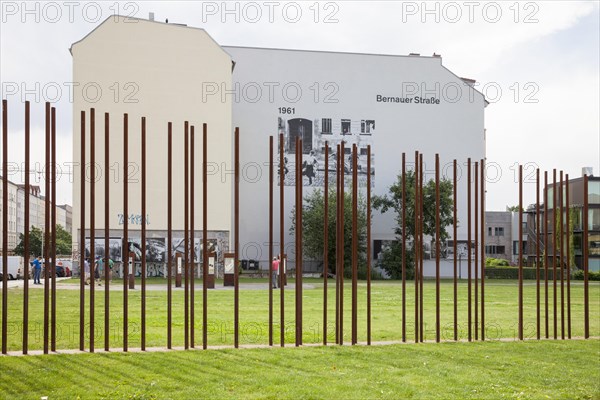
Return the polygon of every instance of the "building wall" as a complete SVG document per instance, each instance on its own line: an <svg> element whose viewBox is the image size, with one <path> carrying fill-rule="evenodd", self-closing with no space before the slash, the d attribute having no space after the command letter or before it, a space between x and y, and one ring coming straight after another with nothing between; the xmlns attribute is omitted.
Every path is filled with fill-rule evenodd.
<svg viewBox="0 0 600 400"><path fill-rule="evenodd" d="M492 211L487 211L485 214L486 235L485 239L486 251L486 257L504 259L510 262L513 261L511 254L512 254L512 212Z"/></svg>
<svg viewBox="0 0 600 400"><path fill-rule="evenodd" d="M202 94L204 82L231 84L232 59L204 30L137 19L127 20L122 17L110 17L87 36L72 46L73 64L73 80L83 86L92 83L103 89L103 95L93 101L81 91L75 91L73 110L73 124L76 128L73 137L73 162L80 164L80 113L83 109L87 114L87 148L86 163L90 163L89 144L89 108L96 108L96 162L103 166L97 168L95 221L97 229L104 229L104 181L107 175L104 166L104 112L110 113L110 218L110 229L122 229L123 220L123 113L129 114L129 230L136 231L141 229L141 117L147 116L147 229L152 231L167 230L167 122L173 122L173 230L184 229L184 120L195 126L195 143L193 150L196 164L195 191L196 227L202 227L202 183L202 123L208 123L208 161L215 164L208 181L209 230L231 232L232 177L222 170L232 170L232 147L231 102L212 99L204 100ZM80 168L74 170L72 233L76 236L80 226ZM86 187L86 223L89 228L89 175ZM116 99L114 87L115 81L120 89L120 97Z"/></svg>
<svg viewBox="0 0 600 400"><path fill-rule="evenodd" d="M4 235L8 235L8 246L7 250L10 254L18 243L18 186L8 180L7 184L8 188L8 232L6 232L2 229L0 236L0 247L3 243ZM3 204L0 205L0 227L3 227L4 220ZM0 177L0 204L2 201L4 192L3 189L3 177Z"/></svg>
<svg viewBox="0 0 600 400"><path fill-rule="evenodd" d="M374 164L373 195L385 195L401 170L401 156L405 151L409 170L413 163L415 150L424 152L425 181L434 178L434 156L439 152L442 170L449 179L452 175L452 160L456 158L461 168L459 186L459 241L466 241L466 170L464 164L469 156L475 161L485 157L484 115L485 99L442 65L441 57L391 56L234 47L225 47L236 62L234 74L234 92L238 94L233 105L234 125L241 128L241 163L248 173L242 177L240 243L243 258L266 260L268 255L268 173L269 135L287 134L285 146L289 161L290 176L294 174L293 155L290 131L312 131L312 137L305 135L312 149L320 153L326 139L332 147L342 140L358 144L362 149L371 144ZM394 240L395 221L393 213L382 214L373 212L372 240ZM417 85L421 97L436 97L441 104L407 104L377 101L377 96L392 97L410 97L408 84ZM294 188L291 184L285 187L285 213L286 252L293 261L293 237L287 235L291 220L290 215L294 200ZM276 182L275 219L275 239L279 241L279 212L278 187ZM461 89L461 97L456 100L443 91L453 87ZM318 181L310 187L306 177L304 194L322 186ZM368 135L363 135L369 122L374 120ZM366 168L366 156L360 155L360 163ZM451 270L450 263L443 268L442 275ZM331 128L324 123L322 119L331 119ZM302 129L292 126L308 121ZM309 149L305 147L303 156L308 157Z"/></svg>

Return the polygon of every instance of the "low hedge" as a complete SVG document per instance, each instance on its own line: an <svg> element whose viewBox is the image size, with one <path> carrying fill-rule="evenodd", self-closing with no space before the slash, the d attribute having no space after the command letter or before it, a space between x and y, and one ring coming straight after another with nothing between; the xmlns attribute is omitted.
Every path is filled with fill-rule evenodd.
<svg viewBox="0 0 600 400"><path fill-rule="evenodd" d="M485 272L486 279L518 279L518 267L486 267ZM523 267L523 279L530 280L536 280L536 268L532 267ZM571 278L574 280L583 280L584 278L583 270L577 270L571 272ZM590 271L588 274L588 281L600 281L600 272L594 272ZM548 279L553 281L553 271L551 267L548 271ZM540 279L545 280L545 271L542 267L540 270ZM557 268L557 279L560 279L560 270ZM563 274L566 280L566 270Z"/></svg>
<svg viewBox="0 0 600 400"><path fill-rule="evenodd" d="M588 281L600 281L600 272L596 272L590 271L588 273ZM572 278L575 280L584 280L584 271L582 270L578 270L572 274Z"/></svg>

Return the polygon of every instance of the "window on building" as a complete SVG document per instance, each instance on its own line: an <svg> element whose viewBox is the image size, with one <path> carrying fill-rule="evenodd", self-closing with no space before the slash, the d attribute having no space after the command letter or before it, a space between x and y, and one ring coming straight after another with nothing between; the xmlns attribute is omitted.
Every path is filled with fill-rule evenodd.
<svg viewBox="0 0 600 400"><path fill-rule="evenodd" d="M323 118L322 121L322 134L332 134L332 122L331 118Z"/></svg>
<svg viewBox="0 0 600 400"><path fill-rule="evenodd" d="M486 246L486 254L491 255L503 255L505 252L505 246L487 245Z"/></svg>
<svg viewBox="0 0 600 400"><path fill-rule="evenodd" d="M488 236L492 236L492 227L488 227Z"/></svg>
<svg viewBox="0 0 600 400"><path fill-rule="evenodd" d="M588 254L591 256L600 256L600 234L596 233L592 234L589 234L588 247Z"/></svg>
<svg viewBox="0 0 600 400"><path fill-rule="evenodd" d="M596 231L596 230L600 230L600 209L588 209L588 229Z"/></svg>
<svg viewBox="0 0 600 400"><path fill-rule="evenodd" d="M341 121L342 131L342 135L350 135L351 133L351 120L349 119L342 119Z"/></svg>
<svg viewBox="0 0 600 400"><path fill-rule="evenodd" d="M600 181L588 181L588 203L591 204L600 204Z"/></svg>
<svg viewBox="0 0 600 400"><path fill-rule="evenodd" d="M495 236L504 236L504 227L496 227L495 230Z"/></svg>

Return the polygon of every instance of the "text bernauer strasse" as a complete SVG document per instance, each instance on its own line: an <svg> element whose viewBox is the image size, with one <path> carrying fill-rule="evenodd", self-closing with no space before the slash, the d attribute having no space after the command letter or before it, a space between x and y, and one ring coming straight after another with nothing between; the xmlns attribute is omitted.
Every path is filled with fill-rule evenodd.
<svg viewBox="0 0 600 400"><path fill-rule="evenodd" d="M424 98L419 96L413 97L394 97L378 95L377 94L376 99L377 102L401 103L428 104L440 104L440 99L433 97L428 98Z"/></svg>

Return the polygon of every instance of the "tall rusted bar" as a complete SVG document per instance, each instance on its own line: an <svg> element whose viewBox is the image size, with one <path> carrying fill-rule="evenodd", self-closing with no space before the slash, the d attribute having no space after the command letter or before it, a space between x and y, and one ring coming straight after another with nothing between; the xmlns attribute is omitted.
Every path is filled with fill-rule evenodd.
<svg viewBox="0 0 600 400"><path fill-rule="evenodd" d="M85 168L86 150L85 140L86 134L86 116L85 111L80 111L80 139L81 143L80 156L80 218L79 259L80 281L80 297L79 301L80 311L80 317L79 326L80 330L79 335L79 347L80 351L84 351L85 345L85 258L85 198L86 166Z"/></svg>
<svg viewBox="0 0 600 400"><path fill-rule="evenodd" d="M550 338L550 325L548 319L548 171L544 171L544 315L546 331L546 339Z"/></svg>
<svg viewBox="0 0 600 400"><path fill-rule="evenodd" d="M45 210L45 225L43 243L44 262L43 266L44 278L44 305L43 338L43 350L44 354L48 354L49 342L49 262L50 220L49 202L50 202L50 160L50 122L51 114L50 103L46 102L45 115L45 188L45 198L44 202ZM3 295L7 292L4 290Z"/></svg>
<svg viewBox="0 0 600 400"><path fill-rule="evenodd" d="M285 347L285 328L284 295L285 277L284 260L285 248L284 250L285 241L284 222L285 218L284 213L284 188L285 168L284 145L284 138L283 134L279 134L279 169L280 209L280 233L279 276L280 300L280 346Z"/></svg>
<svg viewBox="0 0 600 400"><path fill-rule="evenodd" d="M194 327L195 323L195 312L194 308L195 296L195 278L196 272L195 247L195 223L194 219L195 207L195 195L194 197L195 187L194 183L195 179L195 137L195 127L193 124L190 128L190 261L191 259L190 268L190 345L191 349L195 347L195 331Z"/></svg>
<svg viewBox="0 0 600 400"><path fill-rule="evenodd" d="M146 197L146 118L142 117L141 124L141 211L142 215L141 236L141 304L141 350L144 351L146 346L146 264L146 228L147 220Z"/></svg>
<svg viewBox="0 0 600 400"><path fill-rule="evenodd" d="M455 158L453 161L453 314L454 318L453 320L454 324L453 328L454 334L454 340L458 341L458 311L457 307L458 301L458 285L457 278L458 280L457 267L457 253L458 249L457 242L457 228L458 224L457 211L457 161Z"/></svg>
<svg viewBox="0 0 600 400"><path fill-rule="evenodd" d="M57 226L56 219L56 108L52 106L51 111L51 190L50 188L51 196L51 245L50 250L52 279L51 284L51 312L50 343L50 350L54 352L56 349L56 224ZM29 196L28 192L25 196Z"/></svg>
<svg viewBox="0 0 600 400"><path fill-rule="evenodd" d="M560 173L559 194L559 227L558 231L560 235L559 248L559 257L560 279L560 291L561 313L560 311L561 319L561 339L565 340L565 326L564 281L564 220L563 215L564 211L564 207L563 200L564 202L563 189L564 185L563 176L563 172L561 169Z"/></svg>
<svg viewBox="0 0 600 400"><path fill-rule="evenodd" d="M479 192L478 188L479 184L478 163L477 160L474 164L474 339L478 341L478 333L479 329L478 320L478 290L479 256L478 248L479 242Z"/></svg>
<svg viewBox="0 0 600 400"><path fill-rule="evenodd" d="M29 318L29 283L30 237L29 232L30 222L30 218L29 214L30 210L30 101L25 101L25 150L24 154L25 166L24 164L25 172L24 182L25 186L24 207L24 231L23 242L24 266L24 292L23 315L23 337L22 348L23 354L27 354L28 350Z"/></svg>
<svg viewBox="0 0 600 400"><path fill-rule="evenodd" d="M323 266L323 341L323 345L327 345L327 310L328 280L329 267L328 260L329 232L329 146L328 141L325 141L324 168L324 243Z"/></svg>
<svg viewBox="0 0 600 400"><path fill-rule="evenodd" d="M481 268L481 341L485 340L485 303L484 299L485 291L485 219L485 168L484 159L480 159L480 164L480 199L481 203L480 212L480 225L481 229L480 236Z"/></svg>
<svg viewBox="0 0 600 400"><path fill-rule="evenodd" d="M235 348L239 348L239 276L238 272L239 254L239 185L240 181L239 150L239 128L235 127L234 147L234 178L235 180L234 187L234 254L235 252L234 265L235 270L234 277L234 344Z"/></svg>
<svg viewBox="0 0 600 400"><path fill-rule="evenodd" d="M105 143L104 147L105 151L104 169L105 197L104 223L105 227L104 242L105 247L104 268L105 291L104 332L104 347L105 351L109 351L110 343L109 338L110 340L110 308L109 304L110 300L110 293L109 289L110 281L110 245L109 241L110 233L110 222L109 218L110 206L109 188L110 154L110 142L109 138L110 128L109 124L110 120L109 113L105 113Z"/></svg>
<svg viewBox="0 0 600 400"><path fill-rule="evenodd" d="M520 340L523 340L523 265L522 267L523 259L522 227L523 212L522 175L522 165L519 165L519 214L518 219L519 223L518 232L518 257L519 255L518 264L518 335Z"/></svg>
<svg viewBox="0 0 600 400"><path fill-rule="evenodd" d="M440 197L440 179L439 175L440 171L439 160L439 154L436 153L435 158L435 185L436 195L435 202L436 206L435 213L435 229L436 263L436 342L440 342L440 249Z"/></svg>
<svg viewBox="0 0 600 400"><path fill-rule="evenodd" d="M339 344L339 304L340 292L339 288L340 276L340 227L341 223L340 208L340 199L341 165L341 159L340 155L341 147L338 143L336 150L337 150L336 155L336 247L336 264L335 268L336 272L336 283L335 287L336 291L336 306L335 310L336 314L335 331L335 340L336 344Z"/></svg>
<svg viewBox="0 0 600 400"><path fill-rule="evenodd" d="M352 343L353 345L357 343L357 319L358 315L357 306L357 293L358 255L357 246L358 248L358 223L357 212L358 204L357 200L358 194L358 176L357 171L358 167L357 158L357 148L356 144L353 144L352 153Z"/></svg>
<svg viewBox="0 0 600 400"><path fill-rule="evenodd" d="M2 162L3 188L3 201L2 212L3 219L2 254L3 271L2 286L2 354L7 354L8 319L8 251L8 209L9 205L8 200L8 125L7 121L8 115L8 104L7 100L2 100L3 106L2 112L3 114L2 124L3 146L2 152L3 156ZM28 192L25 197L28 197Z"/></svg>
<svg viewBox="0 0 600 400"><path fill-rule="evenodd" d="M402 211L401 215L402 225L401 227L402 231L402 263L401 267L402 281L402 341L406 343L406 155L403 151L402 156L402 176L401 180L402 194ZM368 256L370 259L370 253L368 252ZM370 218L369 220L369 229L370 227ZM370 169L369 171L369 177L370 175Z"/></svg>
<svg viewBox="0 0 600 400"><path fill-rule="evenodd" d="M95 109L91 107L90 112L90 168L91 172L90 177L90 263L90 309L89 314L90 322L89 326L90 346L90 352L94 352L95 326L95 242L95 182L96 178L95 173Z"/></svg>
<svg viewBox="0 0 600 400"><path fill-rule="evenodd" d="M471 210L471 158L468 158L467 163L467 250L468 282L468 311L468 341L472 341L472 291L471 284L472 286L471 277L472 277L471 264L472 259L471 252L471 244L472 246L471 237L471 221L472 217Z"/></svg>
<svg viewBox="0 0 600 400"><path fill-rule="evenodd" d="M540 323L541 321L540 304L540 238L540 172L539 167L536 171L536 216L535 220L536 228L536 325L537 339L540 340L540 334L541 330Z"/></svg>
<svg viewBox="0 0 600 400"><path fill-rule="evenodd" d="M208 163L207 159L208 149L207 143L208 139L207 124L203 122L203 148L202 152L203 168L202 167L203 175L202 179L203 185L203 244L202 248L203 262L203 314L202 337L203 349L207 349L207 338L208 306L207 302L208 276L208 207Z"/></svg>
<svg viewBox="0 0 600 400"><path fill-rule="evenodd" d="M589 202L588 194L589 186L587 174L584 174L583 181L584 186L583 193L584 198L583 201L583 243L583 254L582 258L584 273L584 336L587 340L589 337L589 264L589 235L588 231L589 227L588 224Z"/></svg>
<svg viewBox="0 0 600 400"><path fill-rule="evenodd" d="M553 272L553 321L554 323L553 327L554 339L557 339L558 335L557 312L557 249L558 245L557 238L557 205L558 201L557 190L557 173L556 169L553 169L553 200L552 207L553 211L552 216L552 227L553 258L552 262Z"/></svg>
<svg viewBox="0 0 600 400"><path fill-rule="evenodd" d="M269 255L268 259L269 275L269 293L268 297L269 305L269 346L273 346L273 267L273 174L274 165L273 146L273 137L272 134L269 138ZM205 163L203 170L206 171L206 165ZM206 233L204 233L202 238L206 237ZM204 269L206 269L206 264L202 259L205 266ZM206 216L204 216L204 220L206 220ZM203 180L205 176L203 173Z"/></svg>
<svg viewBox="0 0 600 400"><path fill-rule="evenodd" d="M123 180L123 242L121 259L123 275L123 351L127 353L128 347L128 291L129 271L128 216L128 132L128 114L125 113L123 117L123 167L124 171Z"/></svg>
<svg viewBox="0 0 600 400"><path fill-rule="evenodd" d="M341 141L341 153L340 157L341 165L340 192L340 201L339 205L340 209L340 284L340 345L343 345L344 341L344 286L345 258L345 180L345 142Z"/></svg>
<svg viewBox="0 0 600 400"><path fill-rule="evenodd" d="M367 344L371 345L371 146L367 145L367 197L367 237Z"/></svg>
<svg viewBox="0 0 600 400"><path fill-rule="evenodd" d="M184 262L183 260L184 266L184 348L189 349L189 279L188 271L189 255L189 197L189 122L185 120L184 125Z"/></svg>
<svg viewBox="0 0 600 400"><path fill-rule="evenodd" d="M543 227L544 239L543 243L544 247L544 276L545 298L545 336L547 340L549 337L549 306L548 273L548 198L548 173L546 170L544 173L544 209L543 213L544 217L544 225Z"/></svg>
<svg viewBox="0 0 600 400"><path fill-rule="evenodd" d="M425 225L424 224L425 196L423 188L424 186L424 171L423 154L419 153L419 188L420 200L419 204L420 224L419 232L420 236L419 242L421 245L425 243L424 232ZM419 314L420 312L419 319L420 327L419 332L420 338L420 342L424 341L425 332L424 321L424 256L420 256L419 261L420 261L419 274L420 272L419 287L420 291L419 292L420 299L419 303L420 307ZM424 249L420 245L419 249L420 253Z"/></svg>
<svg viewBox="0 0 600 400"><path fill-rule="evenodd" d="M299 216L300 214L300 210L299 189L302 184L302 167L300 159L301 149L300 150L301 142L299 136L296 136L295 141L295 216L295 260L296 270L295 295L295 346L299 346L299 340L298 336L299 326L299 280L298 276L300 260L299 248L300 244L299 233L301 229Z"/></svg>
<svg viewBox="0 0 600 400"><path fill-rule="evenodd" d="M414 195L414 236L413 240L414 254L414 271L415 293L415 343L419 342L419 264L420 266L419 260L421 252L419 250L420 245L419 242L419 214L418 212L420 199L419 190L419 152L415 150L414 184L415 182Z"/></svg>
<svg viewBox="0 0 600 400"><path fill-rule="evenodd" d="M172 296L172 261L173 257L172 250L172 123L168 121L167 156L167 256L166 254L167 260L167 348L170 349L172 348Z"/></svg>
<svg viewBox="0 0 600 400"><path fill-rule="evenodd" d="M565 239L566 243L566 265L567 269L566 273L567 285L567 335L570 340L571 338L571 299L570 292L571 284L570 280L571 266L571 258L570 245L571 241L570 208L569 180L569 175L567 173L565 176L565 197L566 220L565 224L566 228L566 235Z"/></svg>

